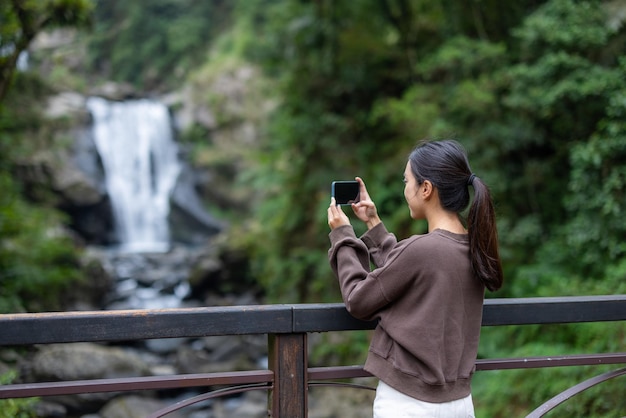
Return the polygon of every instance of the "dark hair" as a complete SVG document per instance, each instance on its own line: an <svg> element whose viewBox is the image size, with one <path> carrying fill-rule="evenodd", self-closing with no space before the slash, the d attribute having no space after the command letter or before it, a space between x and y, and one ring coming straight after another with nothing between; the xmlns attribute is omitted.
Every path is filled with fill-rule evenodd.
<svg viewBox="0 0 626 418"><path fill-rule="evenodd" d="M467 219L467 225L469 237L471 263L475 274L491 292L497 290L503 285L503 273L499 254L497 232L495 220L495 211L488 187L481 179L472 173L465 150L459 143L453 140L421 142L411 153L409 159L412 172L419 185L428 180L437 188L441 204L444 209L460 214L468 205L470 200L469 184L474 186L474 199L470 207Z"/></svg>

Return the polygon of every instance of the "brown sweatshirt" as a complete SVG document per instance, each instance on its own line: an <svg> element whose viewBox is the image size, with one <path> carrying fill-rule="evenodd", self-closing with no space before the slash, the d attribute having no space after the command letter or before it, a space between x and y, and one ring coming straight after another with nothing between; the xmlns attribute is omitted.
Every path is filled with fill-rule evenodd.
<svg viewBox="0 0 626 418"><path fill-rule="evenodd" d="M470 383L475 367L482 317L484 286L473 274L470 262L468 236L437 229L425 235L416 235L398 242L393 234L387 232L382 223L366 232L359 240L351 226L341 226L331 231L329 257L331 266L338 278L343 299L348 311L357 318L366 320L379 319L378 324L373 334L365 369L395 389L416 399L437 403L460 399L470 394ZM370 272L370 259L377 268Z"/></svg>

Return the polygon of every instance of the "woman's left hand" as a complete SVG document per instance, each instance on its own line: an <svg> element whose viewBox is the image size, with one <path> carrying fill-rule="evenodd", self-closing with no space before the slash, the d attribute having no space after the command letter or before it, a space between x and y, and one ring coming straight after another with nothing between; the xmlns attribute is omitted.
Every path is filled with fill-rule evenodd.
<svg viewBox="0 0 626 418"><path fill-rule="evenodd" d="M348 216L344 212L342 208L338 205L337 205L334 196L331 199L330 205L327 211L328 219L328 224L331 229L332 230L340 226L347 225L351 225Z"/></svg>

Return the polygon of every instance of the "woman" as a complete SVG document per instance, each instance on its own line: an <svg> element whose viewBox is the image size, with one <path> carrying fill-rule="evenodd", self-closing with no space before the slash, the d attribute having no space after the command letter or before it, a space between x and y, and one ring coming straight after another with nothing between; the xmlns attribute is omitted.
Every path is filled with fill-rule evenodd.
<svg viewBox="0 0 626 418"><path fill-rule="evenodd" d="M349 312L355 317L366 320L378 319L364 369L379 378L374 407L374 417L474 417L474 410L471 395L470 383L475 367L481 325L484 289L497 290L502 286L503 276L499 254L493 204L487 186L472 173L464 149L455 140L420 143L410 154L404 173L404 194L412 219L426 219L429 233L414 236L398 242L393 234L387 232L367 191L364 183L359 177L361 201L351 206L355 214L369 229L360 239L356 237L348 217L332 198L328 213L331 247L329 251L330 264L338 278L343 299ZM469 211L466 230L460 214L470 202L469 186L474 187L474 198ZM370 260L377 267L370 272Z"/></svg>

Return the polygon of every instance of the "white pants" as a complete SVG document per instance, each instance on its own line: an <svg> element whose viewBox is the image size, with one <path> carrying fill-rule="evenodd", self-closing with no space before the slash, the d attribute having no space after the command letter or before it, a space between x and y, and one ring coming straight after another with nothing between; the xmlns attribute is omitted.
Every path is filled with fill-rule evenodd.
<svg viewBox="0 0 626 418"><path fill-rule="evenodd" d="M463 399L442 403L431 403L418 400L408 396L392 388L380 380L376 391L376 395L373 406L373 418L474 418L474 409L471 394Z"/></svg>

